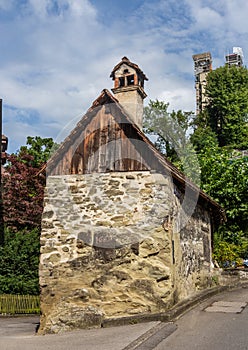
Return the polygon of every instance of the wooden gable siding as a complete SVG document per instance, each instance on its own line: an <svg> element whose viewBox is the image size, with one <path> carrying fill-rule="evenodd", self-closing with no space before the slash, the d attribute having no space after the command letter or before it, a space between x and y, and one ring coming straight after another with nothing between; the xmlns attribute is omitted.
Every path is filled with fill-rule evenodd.
<svg viewBox="0 0 248 350"><path fill-rule="evenodd" d="M139 171L151 169L146 160L147 155L147 151L141 148L147 148L144 142L138 139L131 125L125 119L124 121L121 115L117 116L118 111L112 103L111 106L101 106L96 113L91 119L85 128L78 133L76 140L73 141L67 150L52 169L50 175L79 174L84 174L96 172L127 171Z"/></svg>
<svg viewBox="0 0 248 350"><path fill-rule="evenodd" d="M125 112L118 103L118 102L107 90L103 90L102 94L93 102L92 106L85 115L79 122L76 127L64 141L48 162L46 166L46 170L47 176L52 175L58 175L81 174L93 172L126 171L133 171L150 170L161 173L167 176L171 176L175 185L183 194L186 186L192 191L192 194L199 193L198 201L211 212L212 217L217 224L226 221L225 212L221 207L194 184L190 181L171 163L160 154L148 138L134 125L132 125Z"/></svg>

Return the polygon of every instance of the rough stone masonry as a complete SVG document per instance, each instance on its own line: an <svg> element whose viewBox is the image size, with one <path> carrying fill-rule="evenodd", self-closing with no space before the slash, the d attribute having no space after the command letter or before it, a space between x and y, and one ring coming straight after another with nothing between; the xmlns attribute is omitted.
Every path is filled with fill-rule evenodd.
<svg viewBox="0 0 248 350"><path fill-rule="evenodd" d="M166 176L148 171L136 172L100 173L80 175L64 175L48 177L45 195L45 201L42 224L40 269L41 309L42 313L39 334L56 333L77 328L101 327L103 320L116 317L165 311L178 301L209 285L211 264L211 237L209 212L198 204L188 222L181 231L177 232L177 222L178 212L181 206L179 191L175 186L170 176Z"/></svg>

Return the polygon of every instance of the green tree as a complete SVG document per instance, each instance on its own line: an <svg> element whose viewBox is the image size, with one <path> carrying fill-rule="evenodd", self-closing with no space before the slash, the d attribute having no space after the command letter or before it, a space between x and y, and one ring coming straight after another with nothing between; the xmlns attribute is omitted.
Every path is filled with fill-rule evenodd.
<svg viewBox="0 0 248 350"><path fill-rule="evenodd" d="M226 65L210 72L207 77L206 95L208 96L209 102L204 113L197 117L194 122L195 127L197 125L201 128L209 127L215 134L218 140L219 146L230 146L231 148L242 149L248 149L248 143L248 71L246 67L238 67L234 66L230 67Z"/></svg>
<svg viewBox="0 0 248 350"><path fill-rule="evenodd" d="M190 136L190 140L194 147L197 153L208 149L209 148L218 147L219 144L218 139L216 133L212 130L210 126L206 125L206 113L205 111L199 116L195 116L191 124L192 129L191 132Z"/></svg>
<svg viewBox="0 0 248 350"><path fill-rule="evenodd" d="M242 154L238 152L234 152L218 147L213 144L199 153L198 158L200 163L202 174L201 178L202 184L201 188L221 205L225 208L227 219L226 227L228 237L228 232L232 232L230 239L235 242L236 232L243 232L248 237L248 200L248 157L242 157Z"/></svg>
<svg viewBox="0 0 248 350"><path fill-rule="evenodd" d="M155 101L150 100L149 104L144 110L144 132L149 135L153 139L155 139L155 147L170 161L181 170L183 171L185 175L198 184L200 171L196 155L187 134L191 124L192 112L175 111L173 110L170 114L168 111L169 104L162 101L155 100Z"/></svg>
<svg viewBox="0 0 248 350"><path fill-rule="evenodd" d="M201 185L202 189L222 206L225 210L227 219L226 223L219 227L214 236L214 258L223 266L226 260L239 262L240 258L244 256L248 249L248 161L248 157L243 157L241 152L230 150L224 147L219 147L214 138L208 137L205 141L205 145L198 153L198 157L201 169ZM226 256L230 256L228 260Z"/></svg>
<svg viewBox="0 0 248 350"><path fill-rule="evenodd" d="M172 115L168 113L168 104L157 101L150 101L150 103L145 109L145 120L146 132L151 135L157 135L155 145L163 153L182 171L195 182L195 173L199 172L198 166L200 166L201 176L201 188L211 197L215 200L226 210L227 222L219 228L214 237L215 247L215 258L224 263L221 258L221 251L225 246L225 253L230 255L230 259L238 258L243 255L248 246L248 200L248 158L242 156L242 152L236 150L229 145L225 147L220 147L217 131L210 126L208 110L191 120L191 114L182 112L175 112ZM243 142L244 140L242 132L238 138ZM192 134L188 136L190 128L193 130ZM193 150L192 143L197 153L197 157ZM233 250L233 254L228 253Z"/></svg>
<svg viewBox="0 0 248 350"><path fill-rule="evenodd" d="M39 254L39 240L41 221L41 216L43 208L43 196L45 184L45 171L42 166L47 161L54 146L52 138L43 139L39 137L28 137L26 146L22 146L17 154L8 155L8 161L3 174L3 206L4 222L5 226L3 243L0 247L0 293L19 294L39 294L38 274Z"/></svg>
<svg viewBox="0 0 248 350"><path fill-rule="evenodd" d="M221 255L225 249L225 254L229 254L232 260L230 252L237 257L242 256L247 249L248 235L248 158L238 150L244 150L248 148L248 70L244 67L232 67L224 66L213 71L208 74L207 81L206 93L209 99L209 103L204 112L194 118L192 123L193 133L191 136L191 140L197 152L201 168L201 186L205 192L222 205L226 210L227 220L226 224L219 228L215 235L215 256L223 263Z"/></svg>
<svg viewBox="0 0 248 350"><path fill-rule="evenodd" d="M58 148L58 144L54 143L53 139L51 138L42 138L38 136L34 137L28 136L27 139L26 144L25 146L21 146L19 152L17 152L17 155L22 162L23 160L23 156L28 155L32 156L32 160L30 160L30 166L31 164L34 168L38 168L47 162L47 161L53 152Z"/></svg>
<svg viewBox="0 0 248 350"><path fill-rule="evenodd" d="M170 114L168 111L169 104L162 101L155 100L155 101L150 100L148 105L144 109L144 132L150 135L155 136L155 145L157 149L169 159L173 161L179 160L178 159L177 149L181 149L185 146L186 142L186 134L189 127L190 119L192 112L172 111Z"/></svg>

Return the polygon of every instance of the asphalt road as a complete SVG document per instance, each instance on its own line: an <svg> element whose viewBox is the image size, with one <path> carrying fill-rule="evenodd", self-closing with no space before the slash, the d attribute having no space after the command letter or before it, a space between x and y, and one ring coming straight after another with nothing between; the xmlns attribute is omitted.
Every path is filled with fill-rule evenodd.
<svg viewBox="0 0 248 350"><path fill-rule="evenodd" d="M219 294L204 302L188 312L177 321L177 329L168 337L157 345L154 349L159 350L171 349L176 350L224 350L248 350L248 306L240 309L236 306L243 303L248 303L248 287L235 290ZM208 308L212 305L230 305L225 308L214 307Z"/></svg>
<svg viewBox="0 0 248 350"><path fill-rule="evenodd" d="M122 349L146 332L160 323L161 322L152 322L141 324L107 328L86 330L79 330L56 335L51 335L39 336L35 334L35 330L39 321L39 317L18 317L8 318L2 317L0 320L0 349L3 350L118 350Z"/></svg>
<svg viewBox="0 0 248 350"><path fill-rule="evenodd" d="M81 330L55 335L51 335L39 336L34 333L39 321L39 317L11 317L13 318L0 317L0 350L7 350L108 350L161 350L170 349L177 350L181 349L186 350L192 350L196 349L205 350L248 350L248 305L248 288L242 288L216 295L205 301L183 315L177 321L169 323L152 322L140 324L107 328L87 330Z"/></svg>

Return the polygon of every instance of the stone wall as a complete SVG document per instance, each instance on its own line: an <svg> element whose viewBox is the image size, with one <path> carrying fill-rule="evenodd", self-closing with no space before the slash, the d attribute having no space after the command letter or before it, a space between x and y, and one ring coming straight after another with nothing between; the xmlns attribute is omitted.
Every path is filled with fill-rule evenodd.
<svg viewBox="0 0 248 350"><path fill-rule="evenodd" d="M41 308L42 312L40 333L55 333L76 328L100 327L103 319L146 313L165 311L178 301L194 292L197 288L207 287L210 269L210 220L207 212L200 207L197 208L186 226L178 234L175 223L180 202L175 193L175 189L170 177L146 171L142 172L56 176L48 177L43 216L41 239L40 275L41 297Z"/></svg>
<svg viewBox="0 0 248 350"><path fill-rule="evenodd" d="M176 292L178 296L178 300L181 300L193 294L197 291L205 288L211 285L212 281L211 270L212 262L211 257L212 253L211 244L211 225L209 213L197 204L194 212L185 226L178 235L178 242L177 247L180 247L177 252L175 262Z"/></svg>

